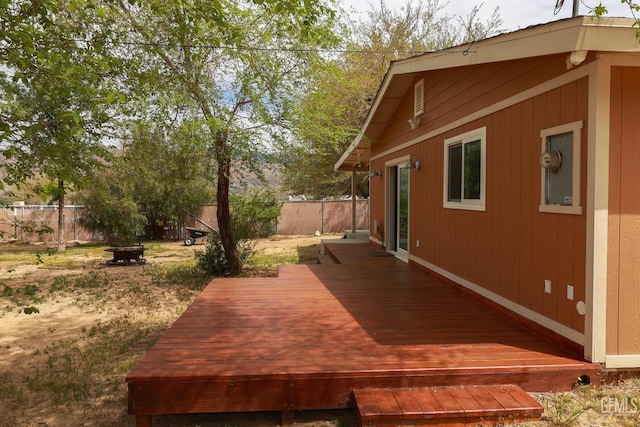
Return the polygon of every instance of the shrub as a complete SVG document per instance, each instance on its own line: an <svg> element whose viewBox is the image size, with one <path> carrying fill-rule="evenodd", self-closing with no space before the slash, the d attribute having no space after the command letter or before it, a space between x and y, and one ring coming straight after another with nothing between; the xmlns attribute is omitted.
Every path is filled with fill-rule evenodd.
<svg viewBox="0 0 640 427"><path fill-rule="evenodd" d="M116 178L110 170L103 176L95 177L91 187L83 195L82 201L86 208L83 212L79 222L90 231L102 233L107 236L108 240L120 243L129 243L137 240L137 236L141 235L146 219L142 212L140 207L128 194L132 182Z"/></svg>
<svg viewBox="0 0 640 427"><path fill-rule="evenodd" d="M221 275L228 269L228 265L221 239L218 233L214 231L207 236L207 243L205 251L195 250L196 264L201 270L207 273L215 275ZM250 239L236 240L236 247L242 264L255 254L255 243Z"/></svg>
<svg viewBox="0 0 640 427"><path fill-rule="evenodd" d="M234 197L232 200L232 220L234 232L238 239L252 239L272 236L275 232L277 223L277 219L280 214L281 203L277 199L274 193L267 190L255 191L246 196Z"/></svg>
<svg viewBox="0 0 640 427"><path fill-rule="evenodd" d="M248 196L234 197L231 221L236 242L235 242L239 257L242 264L255 255L255 243L253 239L270 236L275 232L277 218L280 213L280 204L273 193L268 191L255 191ZM223 274L228 268L228 264L220 236L217 232L211 232L207 238L206 251L195 251L196 261L198 267L207 273L215 275Z"/></svg>

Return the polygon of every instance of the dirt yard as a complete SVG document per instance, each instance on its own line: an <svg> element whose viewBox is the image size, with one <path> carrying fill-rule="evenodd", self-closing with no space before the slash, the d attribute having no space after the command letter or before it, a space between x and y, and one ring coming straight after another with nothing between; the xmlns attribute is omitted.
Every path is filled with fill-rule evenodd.
<svg viewBox="0 0 640 427"><path fill-rule="evenodd" d="M180 242L145 243L146 265L107 266L105 262L113 256L103 246L70 244L66 253L56 254L42 244L0 243L0 426L135 426L134 418L127 414L127 391L124 377L163 333L212 279L195 269L194 250L204 250L203 244L187 247ZM600 426L640 426L637 406L640 402L640 381L634 379L615 386L580 389L570 393L535 395L546 409L543 422L523 424L529 427L585 425ZM277 264L313 263L319 251L320 236L280 236L257 241L257 258L244 270L246 276L272 276L277 274ZM272 427L280 424L278 413L210 414L154 417L154 426ZM297 426L354 426L353 414L348 411L315 411L296 414ZM620 402L630 403L624 413L606 410L621 409ZM322 238L341 238L336 235Z"/></svg>
<svg viewBox="0 0 640 427"><path fill-rule="evenodd" d="M0 243L0 426L134 426L134 419L127 414L125 375L212 279L195 269L194 250L205 250L202 243L187 248L181 242L145 243L146 265L108 266L104 263L113 256L102 246L70 244L65 254L55 254L45 246L19 243ZM313 262L319 251L320 236L281 236L257 241L257 265L248 265L245 274L252 276L271 276L277 274L277 263ZM153 423L158 426L273 426L279 423L279 414L245 414L157 417ZM302 414L296 419L306 425L335 425L348 414L332 411L315 414Z"/></svg>

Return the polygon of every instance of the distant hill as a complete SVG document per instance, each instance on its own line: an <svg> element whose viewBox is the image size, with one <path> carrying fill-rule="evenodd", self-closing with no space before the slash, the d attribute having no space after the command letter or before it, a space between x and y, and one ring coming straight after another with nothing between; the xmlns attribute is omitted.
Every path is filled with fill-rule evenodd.
<svg viewBox="0 0 640 427"><path fill-rule="evenodd" d="M235 195L239 195L259 189L267 188L275 192L280 196L285 196L287 192L282 189L283 178L280 166L272 163L264 162L262 168L263 180L257 174L242 167L232 167L231 176L231 181L230 194Z"/></svg>

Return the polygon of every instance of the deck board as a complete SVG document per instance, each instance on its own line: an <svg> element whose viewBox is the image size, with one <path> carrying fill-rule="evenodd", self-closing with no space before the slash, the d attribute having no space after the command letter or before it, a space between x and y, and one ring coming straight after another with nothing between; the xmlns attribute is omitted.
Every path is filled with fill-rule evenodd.
<svg viewBox="0 0 640 427"><path fill-rule="evenodd" d="M281 266L278 278L230 278L213 280L201 294L128 375L130 413L138 415L201 412L220 412L343 408L349 405L349 393L353 388L515 383L529 391L568 390L579 374L597 375L597 367L569 355L556 345L541 338L517 323L429 275L392 257L372 256L375 248L367 244L329 245L328 249L341 264Z"/></svg>

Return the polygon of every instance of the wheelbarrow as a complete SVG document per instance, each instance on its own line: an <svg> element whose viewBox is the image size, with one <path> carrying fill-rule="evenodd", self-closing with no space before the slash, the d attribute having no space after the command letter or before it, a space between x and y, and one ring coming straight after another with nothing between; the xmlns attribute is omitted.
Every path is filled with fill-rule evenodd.
<svg viewBox="0 0 640 427"><path fill-rule="evenodd" d="M188 235L184 239L184 245L189 246L195 244L198 238L205 238L212 232L216 230L208 224L203 221L199 218L185 210L184 212L193 218L198 222L208 228L206 229L201 229L193 227L184 227Z"/></svg>
<svg viewBox="0 0 640 427"><path fill-rule="evenodd" d="M185 246L190 246L196 243L197 238L206 238L211 231L209 230L198 229L193 227L185 227L189 235L185 237L184 242Z"/></svg>

